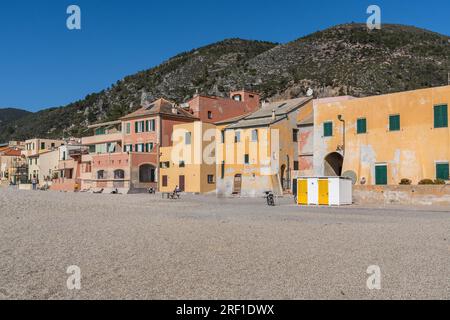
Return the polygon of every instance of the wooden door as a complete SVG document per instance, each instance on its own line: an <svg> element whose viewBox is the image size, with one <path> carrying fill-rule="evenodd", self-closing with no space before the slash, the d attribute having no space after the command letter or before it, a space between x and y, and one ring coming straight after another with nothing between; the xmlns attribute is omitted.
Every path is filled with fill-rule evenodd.
<svg viewBox="0 0 450 320"><path fill-rule="evenodd" d="M185 190L185 176L183 175L181 176L179 176L179 186L180 190L184 192Z"/></svg>
<svg viewBox="0 0 450 320"><path fill-rule="evenodd" d="M233 194L239 194L241 193L242 183L242 175L238 174L239 175L235 175L234 179L234 183Z"/></svg>

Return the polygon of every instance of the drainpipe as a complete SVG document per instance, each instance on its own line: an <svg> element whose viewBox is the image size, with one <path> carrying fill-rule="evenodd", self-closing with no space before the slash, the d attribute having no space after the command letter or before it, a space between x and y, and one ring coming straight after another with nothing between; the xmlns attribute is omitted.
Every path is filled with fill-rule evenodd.
<svg viewBox="0 0 450 320"><path fill-rule="evenodd" d="M342 115L338 115L338 120L342 122L343 124L343 142L342 147L343 157L345 157L345 151L346 135L346 121L344 120Z"/></svg>

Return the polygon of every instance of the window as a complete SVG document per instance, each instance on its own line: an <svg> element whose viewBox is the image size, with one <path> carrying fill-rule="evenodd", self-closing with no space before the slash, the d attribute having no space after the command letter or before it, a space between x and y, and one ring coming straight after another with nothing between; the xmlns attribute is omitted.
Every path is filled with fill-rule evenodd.
<svg viewBox="0 0 450 320"><path fill-rule="evenodd" d="M186 132L185 135L185 143L186 145L190 145L191 143L191 134L190 132Z"/></svg>
<svg viewBox="0 0 450 320"><path fill-rule="evenodd" d="M325 122L323 125L324 137L331 137L333 134L333 123L331 122Z"/></svg>
<svg viewBox="0 0 450 320"><path fill-rule="evenodd" d="M140 133L144 132L144 128L145 122L143 121L139 121L135 122L135 133Z"/></svg>
<svg viewBox="0 0 450 320"><path fill-rule="evenodd" d="M117 169L119 170L115 170L114 173L114 179L124 179L125 175L125 174L124 170Z"/></svg>
<svg viewBox="0 0 450 320"><path fill-rule="evenodd" d="M298 136L299 130L297 129L293 129L293 142L298 142Z"/></svg>
<svg viewBox="0 0 450 320"><path fill-rule="evenodd" d="M400 115L391 115L389 118L389 131L400 131Z"/></svg>
<svg viewBox="0 0 450 320"><path fill-rule="evenodd" d="M131 134L131 123L126 123L126 134Z"/></svg>
<svg viewBox="0 0 450 320"><path fill-rule="evenodd" d="M247 154L245 154L244 157L244 163L248 165L250 163L249 159L249 155Z"/></svg>
<svg viewBox="0 0 450 320"><path fill-rule="evenodd" d="M135 147L135 152L144 152L144 144L136 144Z"/></svg>
<svg viewBox="0 0 450 320"><path fill-rule="evenodd" d="M365 134L367 131L367 123L366 118L361 118L357 120L357 134Z"/></svg>
<svg viewBox="0 0 450 320"><path fill-rule="evenodd" d="M179 167L182 168L186 167L185 166L185 161L180 161L179 163Z"/></svg>
<svg viewBox="0 0 450 320"><path fill-rule="evenodd" d="M95 131L95 135L102 135L106 134L106 132L105 128L97 128Z"/></svg>
<svg viewBox="0 0 450 320"><path fill-rule="evenodd" d="M252 142L257 142L258 140L258 131L259 130L255 129L253 130L252 131Z"/></svg>
<svg viewBox="0 0 450 320"><path fill-rule="evenodd" d="M233 96L233 100L238 101L242 101L242 96L239 94L237 94Z"/></svg>
<svg viewBox="0 0 450 320"><path fill-rule="evenodd" d="M222 130L221 133L221 143L225 143L225 130Z"/></svg>
<svg viewBox="0 0 450 320"><path fill-rule="evenodd" d="M162 162L161 161L160 166L162 169L166 169L170 168L170 162L168 161L164 162Z"/></svg>
<svg viewBox="0 0 450 320"><path fill-rule="evenodd" d="M51 143L51 148L55 148L55 143Z"/></svg>
<svg viewBox="0 0 450 320"><path fill-rule="evenodd" d="M162 185L163 187L167 187L168 185L168 177L167 175L163 175L162 178Z"/></svg>
<svg viewBox="0 0 450 320"><path fill-rule="evenodd" d="M133 152L133 146L131 145L125 145L124 148L124 152Z"/></svg>
<svg viewBox="0 0 450 320"><path fill-rule="evenodd" d="M154 143L147 143L146 146L146 152L152 152L154 148Z"/></svg>
<svg viewBox="0 0 450 320"><path fill-rule="evenodd" d="M156 131L156 123L154 119L150 120L147 120L146 123L146 131L148 132L152 132Z"/></svg>
<svg viewBox="0 0 450 320"><path fill-rule="evenodd" d="M107 143L107 153L115 153L116 151L117 143Z"/></svg>
<svg viewBox="0 0 450 320"><path fill-rule="evenodd" d="M437 128L447 128L448 126L448 106L446 105L439 105L434 107L434 127Z"/></svg>
<svg viewBox="0 0 450 320"><path fill-rule="evenodd" d="M213 117L212 112L210 111L208 111L208 119L212 119Z"/></svg>
<svg viewBox="0 0 450 320"><path fill-rule="evenodd" d="M299 169L299 161L294 161L293 165L294 167L294 171L298 171Z"/></svg>
<svg viewBox="0 0 450 320"><path fill-rule="evenodd" d="M449 163L437 163L436 166L436 179L447 180L449 180L450 179L449 174Z"/></svg>
<svg viewBox="0 0 450 320"><path fill-rule="evenodd" d="M387 185L387 165L383 164L384 165L376 165L375 168L375 181L376 185Z"/></svg>
<svg viewBox="0 0 450 320"><path fill-rule="evenodd" d="M86 162L88 163L85 163L84 167L84 171L85 173L89 173L92 172L92 167L90 162Z"/></svg>
<svg viewBox="0 0 450 320"><path fill-rule="evenodd" d="M95 153L96 152L96 148L95 145L90 145L89 148L89 153Z"/></svg>
<svg viewBox="0 0 450 320"><path fill-rule="evenodd" d="M100 170L98 171L97 172L97 179L105 179L106 175L105 171L104 170Z"/></svg>
<svg viewBox="0 0 450 320"><path fill-rule="evenodd" d="M240 131L236 131L235 134L235 143L239 143L241 140L241 135Z"/></svg>
<svg viewBox="0 0 450 320"><path fill-rule="evenodd" d="M45 149L45 142L41 142L41 144L40 149L43 150Z"/></svg>
<svg viewBox="0 0 450 320"><path fill-rule="evenodd" d="M208 174L207 179L208 184L212 184L216 183L214 181L214 175L209 175Z"/></svg>

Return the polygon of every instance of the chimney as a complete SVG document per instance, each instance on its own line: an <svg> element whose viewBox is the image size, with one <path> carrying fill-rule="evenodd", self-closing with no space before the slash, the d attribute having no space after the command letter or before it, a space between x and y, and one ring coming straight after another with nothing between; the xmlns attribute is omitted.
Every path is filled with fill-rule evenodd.
<svg viewBox="0 0 450 320"><path fill-rule="evenodd" d="M276 113L274 108L272 111L272 120L276 120Z"/></svg>

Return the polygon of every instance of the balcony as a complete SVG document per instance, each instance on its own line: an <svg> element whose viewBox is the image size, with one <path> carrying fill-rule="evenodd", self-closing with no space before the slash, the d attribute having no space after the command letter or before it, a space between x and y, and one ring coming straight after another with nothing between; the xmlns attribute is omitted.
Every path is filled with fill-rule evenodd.
<svg viewBox="0 0 450 320"><path fill-rule="evenodd" d="M115 142L121 142L123 136L121 132L117 132L119 133L115 133L100 135L91 136L82 138L82 145L88 146L91 145L106 143Z"/></svg>

